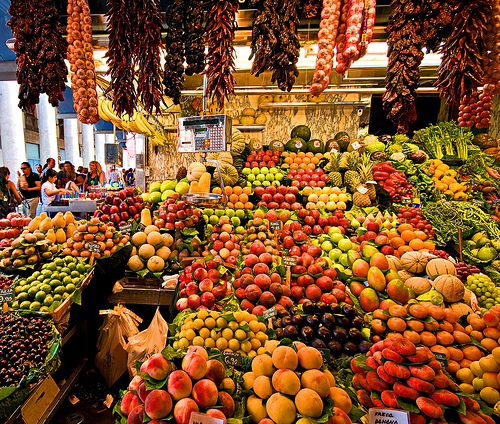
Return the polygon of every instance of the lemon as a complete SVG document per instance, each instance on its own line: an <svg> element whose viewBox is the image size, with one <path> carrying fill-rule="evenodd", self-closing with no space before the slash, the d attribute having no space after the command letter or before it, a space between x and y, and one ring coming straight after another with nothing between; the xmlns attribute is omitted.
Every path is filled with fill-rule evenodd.
<svg viewBox="0 0 500 424"><path fill-rule="evenodd" d="M31 283L35 281L36 279L35 277L31 276L29 277L25 280L24 281L28 282L26 283Z"/></svg>
<svg viewBox="0 0 500 424"><path fill-rule="evenodd" d="M213 328L210 332L210 337L214 339L215 340L217 340L222 337L222 333L221 331L217 331L214 329Z"/></svg>
<svg viewBox="0 0 500 424"><path fill-rule="evenodd" d="M32 311L37 311L39 310L41 306L40 302L36 301L30 304L29 309Z"/></svg>
<svg viewBox="0 0 500 424"><path fill-rule="evenodd" d="M260 330L260 323L257 321L251 321L250 320L249 325L250 330L256 333Z"/></svg>
<svg viewBox="0 0 500 424"><path fill-rule="evenodd" d="M222 330L222 337L227 340L228 340L232 339L234 334L232 330L230 328L226 328Z"/></svg>
<svg viewBox="0 0 500 424"><path fill-rule="evenodd" d="M179 349L183 350L189 347L189 342L187 338L182 338L178 341Z"/></svg>
<svg viewBox="0 0 500 424"><path fill-rule="evenodd" d="M220 312L216 311L211 311L210 314L211 317L215 319L219 318L220 316Z"/></svg>
<svg viewBox="0 0 500 424"><path fill-rule="evenodd" d="M176 350L180 350L179 346L179 342L178 341L174 341L172 345L173 349Z"/></svg>
<svg viewBox="0 0 500 424"><path fill-rule="evenodd" d="M23 287L28 285L29 284L27 280L20 280L19 283L18 287ZM34 280L32 281L36 281L38 280Z"/></svg>
<svg viewBox="0 0 500 424"><path fill-rule="evenodd" d="M491 405L495 405L496 403L500 401L500 395L499 391L491 387L485 387L480 391L480 395L481 399Z"/></svg>
<svg viewBox="0 0 500 424"><path fill-rule="evenodd" d="M199 330L199 336L203 338L204 339L208 339L206 338L210 337L210 330L208 328L204 327Z"/></svg>
<svg viewBox="0 0 500 424"><path fill-rule="evenodd" d="M63 266L64 264L64 260L61 258L57 258L54 260L54 264L57 266Z"/></svg>
<svg viewBox="0 0 500 424"><path fill-rule="evenodd" d="M181 338L185 338L186 336L186 330L182 330L181 332L180 330L179 337Z"/></svg>
<svg viewBox="0 0 500 424"><path fill-rule="evenodd" d="M64 299L64 294L66 294L66 292L65 287L61 285L62 286L57 286L53 291L54 294L59 294L63 296Z"/></svg>
<svg viewBox="0 0 500 424"><path fill-rule="evenodd" d="M21 302L20 305L20 309L26 309L24 310L30 309L31 302L26 300L26 301Z"/></svg>
<svg viewBox="0 0 500 424"><path fill-rule="evenodd" d="M77 271L81 274L85 273L86 272L86 268L85 267L83 264L77 264L75 270Z"/></svg>
<svg viewBox="0 0 500 424"><path fill-rule="evenodd" d="M247 337L245 337L251 339L255 337L255 333L253 331L250 331L246 332L246 334Z"/></svg>
<svg viewBox="0 0 500 424"><path fill-rule="evenodd" d="M228 324L228 328L229 328L233 331L237 330L239 327L238 322L234 321L230 321Z"/></svg>
<svg viewBox="0 0 500 424"><path fill-rule="evenodd" d="M42 282L47 278L43 275L40 275L35 279L38 281Z"/></svg>
<svg viewBox="0 0 500 424"><path fill-rule="evenodd" d="M233 315L237 322L239 322L243 320L245 316L244 312L242 311L237 311L236 313L235 311Z"/></svg>
<svg viewBox="0 0 500 424"><path fill-rule="evenodd" d="M37 279L41 274L41 272L39 271L35 271L32 275L33 278Z"/></svg>
<svg viewBox="0 0 500 424"><path fill-rule="evenodd" d="M220 337L222 338L217 339L216 342L216 348L220 350L221 351L226 350L228 346L228 342L226 338Z"/></svg>
<svg viewBox="0 0 500 424"><path fill-rule="evenodd" d="M45 269L52 270L50 271L55 271L57 266L58 265L54 262L50 263L45 266Z"/></svg>
<svg viewBox="0 0 500 424"><path fill-rule="evenodd" d="M252 350L252 346L250 341L245 341L241 343L240 347L243 352L247 353L251 351Z"/></svg>
<svg viewBox="0 0 500 424"><path fill-rule="evenodd" d="M191 329L186 331L186 338L190 341L192 341L196 336L196 332L195 334L194 330Z"/></svg>
<svg viewBox="0 0 500 424"><path fill-rule="evenodd" d="M216 320L212 317L209 317L205 319L205 326L211 329L215 328L216 324Z"/></svg>
<svg viewBox="0 0 500 424"><path fill-rule="evenodd" d="M248 322L244 320L243 320L239 322L239 327L245 327L243 326L248 325Z"/></svg>
<svg viewBox="0 0 500 424"><path fill-rule="evenodd" d="M17 295L22 292L23 292L23 287L21 286L16 286L14 289L14 294Z"/></svg>
<svg viewBox="0 0 500 424"><path fill-rule="evenodd" d="M257 349L257 353L258 355L265 354L266 352L266 348L263 346L262 346Z"/></svg>
<svg viewBox="0 0 500 424"><path fill-rule="evenodd" d="M240 349L240 345L239 341L234 338L233 338L228 341L228 348L234 352L238 351Z"/></svg>
<svg viewBox="0 0 500 424"><path fill-rule="evenodd" d="M204 326L204 322L203 320L198 318L199 319L195 319L193 325L194 323L194 329L198 330L202 328Z"/></svg>
<svg viewBox="0 0 500 424"><path fill-rule="evenodd" d="M55 294L53 295L54 301L60 301L62 300L62 296L59 294Z"/></svg>
<svg viewBox="0 0 500 424"><path fill-rule="evenodd" d="M263 332L259 331L256 335L255 338L260 341L261 344L265 344L265 343L268 339L268 335Z"/></svg>
<svg viewBox="0 0 500 424"><path fill-rule="evenodd" d="M71 273L71 269L68 268L68 267L64 267L61 269L61 273L64 273L69 275Z"/></svg>
<svg viewBox="0 0 500 424"><path fill-rule="evenodd" d="M38 288L36 287L31 287L28 291L28 295L30 298L34 298L37 292L38 292Z"/></svg>
<svg viewBox="0 0 500 424"><path fill-rule="evenodd" d="M62 294L62 298L63 300L68 298L69 297L69 293L65 292Z"/></svg>
<svg viewBox="0 0 500 424"><path fill-rule="evenodd" d="M474 388L472 385L465 383L461 383L459 386L460 389L465 393L472 394L476 393Z"/></svg>
<svg viewBox="0 0 500 424"><path fill-rule="evenodd" d="M16 301L13 301L10 305L12 309L19 309L19 301L15 300Z"/></svg>
<svg viewBox="0 0 500 424"><path fill-rule="evenodd" d="M217 328L226 328L228 323L227 322L225 318L221 317L220 317L216 319L216 324Z"/></svg>
<svg viewBox="0 0 500 424"><path fill-rule="evenodd" d="M198 336L197 336L192 340L192 344L195 346L204 346L204 339L202 337Z"/></svg>
<svg viewBox="0 0 500 424"><path fill-rule="evenodd" d="M254 338L252 338L251 340L250 338L251 347L252 345L252 350L253 350L257 351L262 345L260 341L258 339Z"/></svg>
<svg viewBox="0 0 500 424"><path fill-rule="evenodd" d="M247 338L246 332L244 330L240 329L239 329L234 332L234 337L239 341L241 341Z"/></svg>
<svg viewBox="0 0 500 424"><path fill-rule="evenodd" d="M471 384L475 377L472 371L468 368L461 368L458 372L457 370L456 377L457 377L459 381L469 384Z"/></svg>
<svg viewBox="0 0 500 424"><path fill-rule="evenodd" d="M209 313L207 310L200 310L197 315L197 319L198 318L202 320L204 320L208 317Z"/></svg>
<svg viewBox="0 0 500 424"><path fill-rule="evenodd" d="M61 286L63 283L60 281L56 279L54 279L50 280L50 283L49 283L52 288L55 288Z"/></svg>
<svg viewBox="0 0 500 424"><path fill-rule="evenodd" d="M252 351L248 352L247 356L250 358L252 358L252 359L257 356L257 352L254 350L250 350Z"/></svg>
<svg viewBox="0 0 500 424"><path fill-rule="evenodd" d="M242 356L247 356L247 353L240 349L236 352Z"/></svg>
<svg viewBox="0 0 500 424"><path fill-rule="evenodd" d="M68 283L70 284L67 284L65 288L67 293L71 293L70 294L74 292L76 288L74 284L72 283Z"/></svg>
<svg viewBox="0 0 500 424"><path fill-rule="evenodd" d="M43 305L49 307L47 306L51 306L54 300L52 296L51 295L47 295L49 296L46 296L43 302Z"/></svg>
<svg viewBox="0 0 500 424"><path fill-rule="evenodd" d="M212 338L208 338L206 339L205 340L205 347L215 348L216 347L216 343Z"/></svg>
<svg viewBox="0 0 500 424"><path fill-rule="evenodd" d="M39 310L39 312L43 312L46 313L50 312L50 311L49 307L44 305L45 306L41 306Z"/></svg>
<svg viewBox="0 0 500 424"><path fill-rule="evenodd" d="M50 285L48 284L43 284L40 286L40 290L42 290L46 293L48 294L51 293L52 289Z"/></svg>
<svg viewBox="0 0 500 424"><path fill-rule="evenodd" d="M43 302L46 296L46 293L43 291L41 290L37 292L35 296L36 301L41 302Z"/></svg>
<svg viewBox="0 0 500 424"><path fill-rule="evenodd" d="M67 276L62 279L62 283L65 285L72 283L72 278L69 276Z"/></svg>
<svg viewBox="0 0 500 424"><path fill-rule="evenodd" d="M261 322L259 323L260 325L260 331L264 332L264 334L267 330L267 327L265 323Z"/></svg>

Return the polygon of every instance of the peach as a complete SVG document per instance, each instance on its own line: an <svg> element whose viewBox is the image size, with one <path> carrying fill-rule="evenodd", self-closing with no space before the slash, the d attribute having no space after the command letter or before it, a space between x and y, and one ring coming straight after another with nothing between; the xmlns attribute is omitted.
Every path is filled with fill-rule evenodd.
<svg viewBox="0 0 500 424"><path fill-rule="evenodd" d="M280 369L273 374L272 381L272 385L276 391L292 396L296 395L301 388L299 377L294 373L296 372L286 369Z"/></svg>
<svg viewBox="0 0 500 424"><path fill-rule="evenodd" d="M247 398L246 407L247 411L250 416L251 421L256 424L267 417L266 408L263 403L263 400L256 396L252 395Z"/></svg>
<svg viewBox="0 0 500 424"><path fill-rule="evenodd" d="M134 393L130 391L123 396L120 407L121 408L121 412L126 416L128 416L137 406L142 405L142 403L138 396Z"/></svg>
<svg viewBox="0 0 500 424"><path fill-rule="evenodd" d="M320 352L316 348L310 347L306 347L301 349L297 352L298 362L301 367L307 370L314 369L320 369L323 365L323 358Z"/></svg>
<svg viewBox="0 0 500 424"><path fill-rule="evenodd" d="M280 342L279 340L267 340L265 343L264 348L265 346L266 351L272 354L277 347Z"/></svg>
<svg viewBox="0 0 500 424"><path fill-rule="evenodd" d="M219 360L212 359L207 362L207 371L205 375L205 378L212 380L217 386L224 380L225 376L225 369L223 364Z"/></svg>
<svg viewBox="0 0 500 424"><path fill-rule="evenodd" d="M174 419L177 424L188 424L190 419L191 413L195 412L199 412L198 406L194 400L190 398L185 398L180 400L175 404L173 413Z"/></svg>
<svg viewBox="0 0 500 424"><path fill-rule="evenodd" d="M271 378L266 376L261 375L263 376L258 376L255 380L253 385L253 389L256 395L260 397L262 399L268 399L273 393L273 387L271 384Z"/></svg>
<svg viewBox="0 0 500 424"><path fill-rule="evenodd" d="M265 418L262 420L257 424L275 424L272 420L268 418Z"/></svg>
<svg viewBox="0 0 500 424"><path fill-rule="evenodd" d="M201 408L207 408L216 404L218 399L218 392L217 387L213 381L208 379L202 379L197 382L193 387L191 396Z"/></svg>
<svg viewBox="0 0 500 424"><path fill-rule="evenodd" d="M152 378L157 380L161 380L165 379L172 369L172 363L166 359L160 352L151 356L147 361L146 371L150 376Z"/></svg>
<svg viewBox="0 0 500 424"><path fill-rule="evenodd" d="M323 411L323 403L321 397L313 390L308 388L304 388L298 392L295 398L295 404L299 413L302 415L313 418L318 418L322 415Z"/></svg>
<svg viewBox="0 0 500 424"><path fill-rule="evenodd" d="M208 354L204 347L200 346L190 346L187 351L187 354L192 353L197 353L201 355L208 361Z"/></svg>
<svg viewBox="0 0 500 424"><path fill-rule="evenodd" d="M263 375L270 377L272 376L275 370L273 366L273 362L272 357L266 354L262 354L255 357L252 361L252 371L256 377Z"/></svg>
<svg viewBox="0 0 500 424"><path fill-rule="evenodd" d="M266 402L266 411L269 417L277 424L291 424L295 421L296 417L296 410L294 402L289 398L278 393L274 393Z"/></svg>
<svg viewBox="0 0 500 424"><path fill-rule="evenodd" d="M216 409L208 409L205 414L211 417L223 420L223 423L226 424L227 420L226 421L226 417L220 410Z"/></svg>
<svg viewBox="0 0 500 424"><path fill-rule="evenodd" d="M335 387L336 385L335 379L332 373L327 369L326 369L322 372L325 374L329 381L330 385L330 387Z"/></svg>
<svg viewBox="0 0 500 424"><path fill-rule="evenodd" d="M147 397L150 393L152 391L147 390L144 382L139 385L137 392L137 393L141 401L144 403Z"/></svg>
<svg viewBox="0 0 500 424"><path fill-rule="evenodd" d="M218 396L219 400L219 401L222 405L221 412L226 416L224 417L230 418L234 414L235 408L235 404L233 399L231 395L225 392L219 392Z"/></svg>
<svg viewBox="0 0 500 424"><path fill-rule="evenodd" d="M348 415L351 410L352 406L352 402L348 394L343 390L339 388L333 387L330 390L329 397L334 401L334 405L343 410Z"/></svg>
<svg viewBox="0 0 500 424"><path fill-rule="evenodd" d="M304 371L304 373L301 376L301 383L303 388L308 388L313 390L320 395L320 397L324 398L328 396L330 392L330 384L328 379L326 375L322 372L315 369Z"/></svg>
<svg viewBox="0 0 500 424"><path fill-rule="evenodd" d="M144 406L146 414L152 419L160 419L168 415L172 409L172 400L169 394L166 391L157 389L152 391L147 397Z"/></svg>
<svg viewBox="0 0 500 424"><path fill-rule="evenodd" d="M183 359L182 364L182 368L193 380L198 380L204 377L207 371L207 360L203 356L195 352L187 354Z"/></svg>
<svg viewBox="0 0 500 424"><path fill-rule="evenodd" d="M333 407L333 416L329 417L329 418L326 424L352 424L352 423L348 415L341 409L337 407ZM411 418L411 422L414 422L413 418Z"/></svg>
<svg viewBox="0 0 500 424"><path fill-rule="evenodd" d="M311 420L307 418L301 418L295 423L298 424L316 424L316 421Z"/></svg>
<svg viewBox="0 0 500 424"><path fill-rule="evenodd" d="M297 351L301 350L302 348L306 347L306 344L302 342L298 341L294 341L293 343L294 345L297 349Z"/></svg>
<svg viewBox="0 0 500 424"><path fill-rule="evenodd" d="M243 375L243 381L242 386L244 390L251 390L253 387L254 382L256 378L256 375L252 372L248 372Z"/></svg>
<svg viewBox="0 0 500 424"><path fill-rule="evenodd" d="M233 394L235 393L236 389L236 387L234 381L230 378L224 378L219 386L220 390L224 390L225 391L232 395Z"/></svg>
<svg viewBox="0 0 500 424"><path fill-rule="evenodd" d="M133 390L137 391L139 386L143 381L142 377L138 375L136 375L130 382L128 388L129 390Z"/></svg>
<svg viewBox="0 0 500 424"><path fill-rule="evenodd" d="M167 386L167 390L169 394L170 394L174 401L178 401L181 399L189 397L191 393L192 389L192 382L188 374L184 371L180 370L176 370L171 373L168 379Z"/></svg>
<svg viewBox="0 0 500 424"><path fill-rule="evenodd" d="M127 418L127 424L143 424L144 406L141 404L135 408L131 411Z"/></svg>
<svg viewBox="0 0 500 424"><path fill-rule="evenodd" d="M298 365L298 358L297 354L294 349L288 346L278 346L272 354L272 362L274 366L278 369L284 369L284 368L292 370L292 371L296 369Z"/></svg>

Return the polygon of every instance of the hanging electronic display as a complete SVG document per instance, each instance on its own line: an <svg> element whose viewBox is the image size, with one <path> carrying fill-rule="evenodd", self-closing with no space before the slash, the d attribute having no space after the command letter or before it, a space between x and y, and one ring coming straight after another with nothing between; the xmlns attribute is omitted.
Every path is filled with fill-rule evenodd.
<svg viewBox="0 0 500 424"><path fill-rule="evenodd" d="M231 120L227 115L222 114L216 115L199 116L178 118L177 128L178 142L178 152L185 153L219 152L224 151L231 137Z"/></svg>

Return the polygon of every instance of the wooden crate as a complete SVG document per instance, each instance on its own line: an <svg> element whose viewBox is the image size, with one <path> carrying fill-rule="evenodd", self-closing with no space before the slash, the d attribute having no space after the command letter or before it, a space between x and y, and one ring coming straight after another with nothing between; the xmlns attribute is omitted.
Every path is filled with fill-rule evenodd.
<svg viewBox="0 0 500 424"><path fill-rule="evenodd" d="M111 294L107 300L111 303L136 304L153 305L171 305L174 297L175 289L165 289L161 287L162 280L154 278L124 277L116 282L121 285L122 289L121 291Z"/></svg>

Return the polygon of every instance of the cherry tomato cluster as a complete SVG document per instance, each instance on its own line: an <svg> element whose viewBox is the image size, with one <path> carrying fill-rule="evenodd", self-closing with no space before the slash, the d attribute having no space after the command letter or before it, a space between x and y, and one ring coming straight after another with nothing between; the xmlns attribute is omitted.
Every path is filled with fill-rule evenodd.
<svg viewBox="0 0 500 424"><path fill-rule="evenodd" d="M414 228L423 231L428 235L430 239L433 239L434 235L436 232L431 225L428 220L422 218L420 209L412 207L399 207L397 215L400 223L408 223L412 224Z"/></svg>

